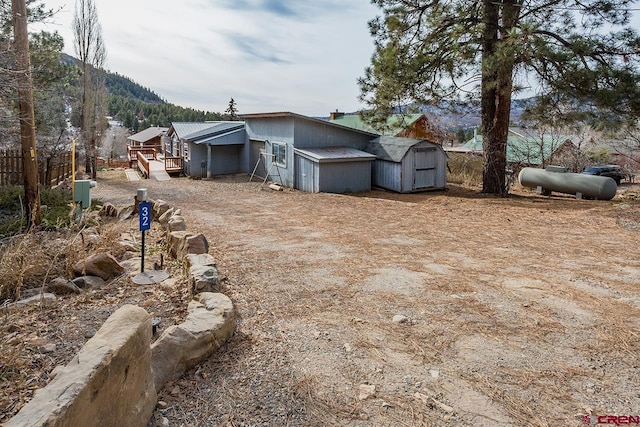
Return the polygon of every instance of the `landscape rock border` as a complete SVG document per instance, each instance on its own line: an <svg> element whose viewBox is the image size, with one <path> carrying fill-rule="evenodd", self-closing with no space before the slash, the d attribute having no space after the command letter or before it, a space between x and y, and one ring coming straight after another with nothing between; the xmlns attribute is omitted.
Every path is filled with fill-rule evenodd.
<svg viewBox="0 0 640 427"><path fill-rule="evenodd" d="M235 311L232 301L225 295L211 291L217 291L219 281L214 258L208 254L209 245L204 235L186 232L186 224L179 211L164 201L158 200L153 203L153 218L159 221L166 232L168 251L188 268L190 291L194 299L188 304L188 313L184 322L170 327L152 344L152 322L149 314L142 308L130 305L123 306L110 316L100 329L82 348L67 366L60 369L49 384L36 392L33 398L5 426L95 425L96 421L105 426L146 426L152 415L157 402L157 394L168 381L179 378L188 369L207 359L231 337L235 330ZM107 261L116 271L123 267L109 254L99 254L102 261ZM76 267L76 275L87 274L86 260ZM33 296L33 302L43 302L43 295ZM179 222L181 231L171 230Z"/></svg>

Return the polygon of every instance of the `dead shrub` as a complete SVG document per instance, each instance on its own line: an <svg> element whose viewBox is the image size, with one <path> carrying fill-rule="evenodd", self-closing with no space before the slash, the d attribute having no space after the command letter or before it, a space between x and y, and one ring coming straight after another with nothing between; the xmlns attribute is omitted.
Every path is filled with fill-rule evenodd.
<svg viewBox="0 0 640 427"><path fill-rule="evenodd" d="M40 232L16 236L6 240L0 246L0 301L19 299L21 290L45 286L52 279L56 277L66 277L71 278L74 264L93 253L104 252L114 253L115 256L121 255L118 250L125 251L117 243L120 239L120 232L112 227L99 227L90 231L85 229L79 230L73 229L57 232ZM97 239L88 239L89 234L96 235Z"/></svg>

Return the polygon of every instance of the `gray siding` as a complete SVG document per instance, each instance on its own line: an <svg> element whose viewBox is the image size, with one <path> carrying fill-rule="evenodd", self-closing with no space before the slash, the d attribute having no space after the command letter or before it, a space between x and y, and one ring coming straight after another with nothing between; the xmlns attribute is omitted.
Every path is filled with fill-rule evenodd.
<svg viewBox="0 0 640 427"><path fill-rule="evenodd" d="M243 146L229 145L231 146L212 146L211 149L212 175L232 174L237 173L245 172L241 161Z"/></svg>
<svg viewBox="0 0 640 427"><path fill-rule="evenodd" d="M351 192L368 191L371 187L371 161L359 162L344 162L337 166L328 166L325 173L325 163L320 165L308 159L300 161L293 148L346 147L362 150L374 136L350 129L344 128L324 122L292 115L280 117L246 117L245 121L248 138L257 140L268 141L265 145L266 153L272 154L272 142L286 144L286 164L282 166L271 165L269 179L287 187L304 189L304 191ZM255 154L252 154L249 172L255 167ZM298 173L296 168L303 168Z"/></svg>
<svg viewBox="0 0 640 427"><path fill-rule="evenodd" d="M197 145L192 143L189 146L189 154L190 160L185 163L185 173L190 176L201 178L206 178L209 167L209 161L211 161L211 175L213 176L217 175L247 172L243 160L243 156L246 149L244 145L211 145L211 160L208 157L208 148L206 144ZM203 168L203 161L204 163L204 171Z"/></svg>
<svg viewBox="0 0 640 427"><path fill-rule="evenodd" d="M276 118L252 118L249 120L245 121L246 127L246 131L250 139L269 140L275 140L292 144L294 139L294 119L291 117L278 117Z"/></svg>
<svg viewBox="0 0 640 427"><path fill-rule="evenodd" d="M308 192L319 192L319 182L318 177L319 167L319 163L313 161L300 155L295 155L296 173L296 179L295 180L297 189Z"/></svg>
<svg viewBox="0 0 640 427"><path fill-rule="evenodd" d="M369 191L371 188L371 167L372 161L355 161L325 162L319 163L300 155L295 155L296 173L296 188L303 191L310 192L347 193Z"/></svg>
<svg viewBox="0 0 640 427"><path fill-rule="evenodd" d="M189 150L188 161L186 157L184 160L184 170L186 175L197 177L202 177L201 170L201 162L206 161L207 151L206 146L198 145L189 142L188 150Z"/></svg>
<svg viewBox="0 0 640 427"><path fill-rule="evenodd" d="M371 190L371 161L324 163L319 164L319 171L318 175L319 187L319 192L338 193L351 193L367 191Z"/></svg>
<svg viewBox="0 0 640 427"><path fill-rule="evenodd" d="M363 150L374 136L357 132L353 130L341 128L328 123L311 121L298 118L295 121L295 148L302 148L331 147L348 147Z"/></svg>
<svg viewBox="0 0 640 427"><path fill-rule="evenodd" d="M270 142L275 142L287 144L286 161L286 166L280 166L272 165L269 179L284 186L294 188L294 160L293 156L294 130L294 121L292 117L279 117L277 118L253 118L245 121L246 125L246 129L249 139L253 139L266 140ZM268 154L272 154L272 148L270 143L266 143L266 150ZM252 170L256 163L250 166ZM265 166L269 170L269 163Z"/></svg>
<svg viewBox="0 0 640 427"><path fill-rule="evenodd" d="M253 172L255 168L255 174L257 177L264 178L266 174L265 159L261 154L261 150L265 150L265 143L262 141L250 140L250 164L249 164L251 172Z"/></svg>
<svg viewBox="0 0 640 427"><path fill-rule="evenodd" d="M376 159L372 166L372 185L374 186L383 188L398 192L403 192L403 186L402 179L403 175L402 170L403 163L399 163L377 159Z"/></svg>

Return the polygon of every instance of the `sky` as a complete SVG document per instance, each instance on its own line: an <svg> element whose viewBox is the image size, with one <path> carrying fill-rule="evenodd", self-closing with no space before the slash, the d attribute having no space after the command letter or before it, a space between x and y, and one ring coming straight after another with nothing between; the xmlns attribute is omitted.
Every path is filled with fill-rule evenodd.
<svg viewBox="0 0 640 427"><path fill-rule="evenodd" d="M95 0L107 52L107 69L125 76L155 92L170 103L215 112L224 112L233 96L240 114L289 111L310 116L328 116L330 111L356 111L363 107L358 101L359 89L356 80L363 75L373 52L373 43L367 25L380 11L367 0ZM60 10L43 29L60 33L65 41L64 52L74 56L72 23L76 0L42 0L48 8Z"/></svg>

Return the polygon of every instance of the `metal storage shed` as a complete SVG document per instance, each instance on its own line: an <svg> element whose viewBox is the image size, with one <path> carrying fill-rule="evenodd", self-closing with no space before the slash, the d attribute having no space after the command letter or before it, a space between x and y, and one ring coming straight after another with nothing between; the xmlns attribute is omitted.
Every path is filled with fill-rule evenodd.
<svg viewBox="0 0 640 427"><path fill-rule="evenodd" d="M319 192L342 193L367 191L371 189L371 163L375 159L374 155L353 148L339 147L295 149L295 188L309 192Z"/></svg>
<svg viewBox="0 0 640 427"><path fill-rule="evenodd" d="M395 137L386 137L382 136L373 140L366 146L365 151L375 155L376 159L373 165L372 180L372 185L401 193L431 190L444 189L446 185L446 154L440 145L425 140Z"/></svg>

